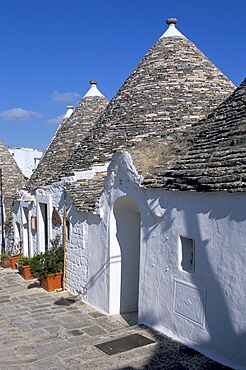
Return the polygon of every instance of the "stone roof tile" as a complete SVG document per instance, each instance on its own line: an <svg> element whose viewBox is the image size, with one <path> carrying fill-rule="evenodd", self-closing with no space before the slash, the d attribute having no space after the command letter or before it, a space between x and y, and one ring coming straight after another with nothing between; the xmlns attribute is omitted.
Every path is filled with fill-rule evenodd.
<svg viewBox="0 0 246 370"><path fill-rule="evenodd" d="M67 182L65 185L65 189L66 193L71 197L71 201L74 206L78 211L87 212L93 212L96 208L96 201L99 199L104 187L104 178L106 175L106 173L97 173L94 178L79 180L75 182Z"/></svg>
<svg viewBox="0 0 246 370"><path fill-rule="evenodd" d="M146 187L163 187L170 190L216 191L220 191L237 192L246 191L246 94L246 78L228 99L227 99L204 119L197 123L192 125L189 131L189 137L181 137L179 145L179 150L173 158L172 166L167 169L164 164L158 173L157 170L151 180L146 178L144 182Z"/></svg>

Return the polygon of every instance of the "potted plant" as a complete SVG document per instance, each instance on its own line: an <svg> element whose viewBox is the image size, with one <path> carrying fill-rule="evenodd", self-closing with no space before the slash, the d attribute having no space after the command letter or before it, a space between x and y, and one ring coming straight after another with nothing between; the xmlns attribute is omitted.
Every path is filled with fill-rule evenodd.
<svg viewBox="0 0 246 370"><path fill-rule="evenodd" d="M11 261L10 261L8 253L2 253L1 255L0 253L1 261L1 265L3 268L10 267L11 267Z"/></svg>
<svg viewBox="0 0 246 370"><path fill-rule="evenodd" d="M30 264L32 259L33 258L29 257L22 256L17 259L16 264L20 273L20 274L25 280L29 280L34 278L31 274L30 268Z"/></svg>
<svg viewBox="0 0 246 370"><path fill-rule="evenodd" d="M9 256L11 267L12 269L16 269L16 262L22 255L22 241L19 241L19 242L14 245L13 244L12 251L11 251Z"/></svg>
<svg viewBox="0 0 246 370"><path fill-rule="evenodd" d="M56 238L50 241L52 245L51 249L39 254L35 255L31 260L30 264L31 274L39 280L42 287L48 291L55 290L61 288L61 280L63 272L64 254L63 247L59 244L60 240L60 236L56 236Z"/></svg>

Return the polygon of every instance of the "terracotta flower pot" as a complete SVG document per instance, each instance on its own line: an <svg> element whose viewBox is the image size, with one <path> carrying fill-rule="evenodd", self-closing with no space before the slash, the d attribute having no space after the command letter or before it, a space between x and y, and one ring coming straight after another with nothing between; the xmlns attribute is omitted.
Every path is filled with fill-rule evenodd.
<svg viewBox="0 0 246 370"><path fill-rule="evenodd" d="M61 284L63 272L58 272L58 273L45 276L40 282L41 287L48 291L53 291L62 287Z"/></svg>
<svg viewBox="0 0 246 370"><path fill-rule="evenodd" d="M1 257L1 261L2 267L6 268L7 267L11 267L11 262L9 258L7 257Z"/></svg>
<svg viewBox="0 0 246 370"><path fill-rule="evenodd" d="M9 257L11 265L12 270L13 269L17 269L16 265L16 261L23 255L19 254L21 255L11 256Z"/></svg>
<svg viewBox="0 0 246 370"><path fill-rule="evenodd" d="M29 280L34 278L31 274L30 270L30 266L29 265L23 266L24 265L19 265L19 271L21 275L25 280Z"/></svg>

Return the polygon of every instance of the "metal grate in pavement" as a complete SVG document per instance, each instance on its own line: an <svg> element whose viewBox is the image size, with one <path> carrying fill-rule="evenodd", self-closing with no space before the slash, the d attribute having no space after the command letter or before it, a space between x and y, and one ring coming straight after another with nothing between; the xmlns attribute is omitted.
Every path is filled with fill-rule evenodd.
<svg viewBox="0 0 246 370"><path fill-rule="evenodd" d="M95 346L104 352L109 355L117 354L119 353L128 351L132 349L144 346L150 344L155 343L154 341L139 334L133 334L118 339L106 342L97 345Z"/></svg>

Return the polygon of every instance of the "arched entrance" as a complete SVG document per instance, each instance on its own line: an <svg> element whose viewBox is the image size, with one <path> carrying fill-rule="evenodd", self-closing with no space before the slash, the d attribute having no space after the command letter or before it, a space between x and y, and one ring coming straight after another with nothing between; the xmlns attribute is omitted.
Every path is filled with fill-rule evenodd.
<svg viewBox="0 0 246 370"><path fill-rule="evenodd" d="M140 212L136 201L131 196L123 196L115 201L111 216L110 229L110 314L123 313L137 311L138 309L139 272L140 246Z"/></svg>

